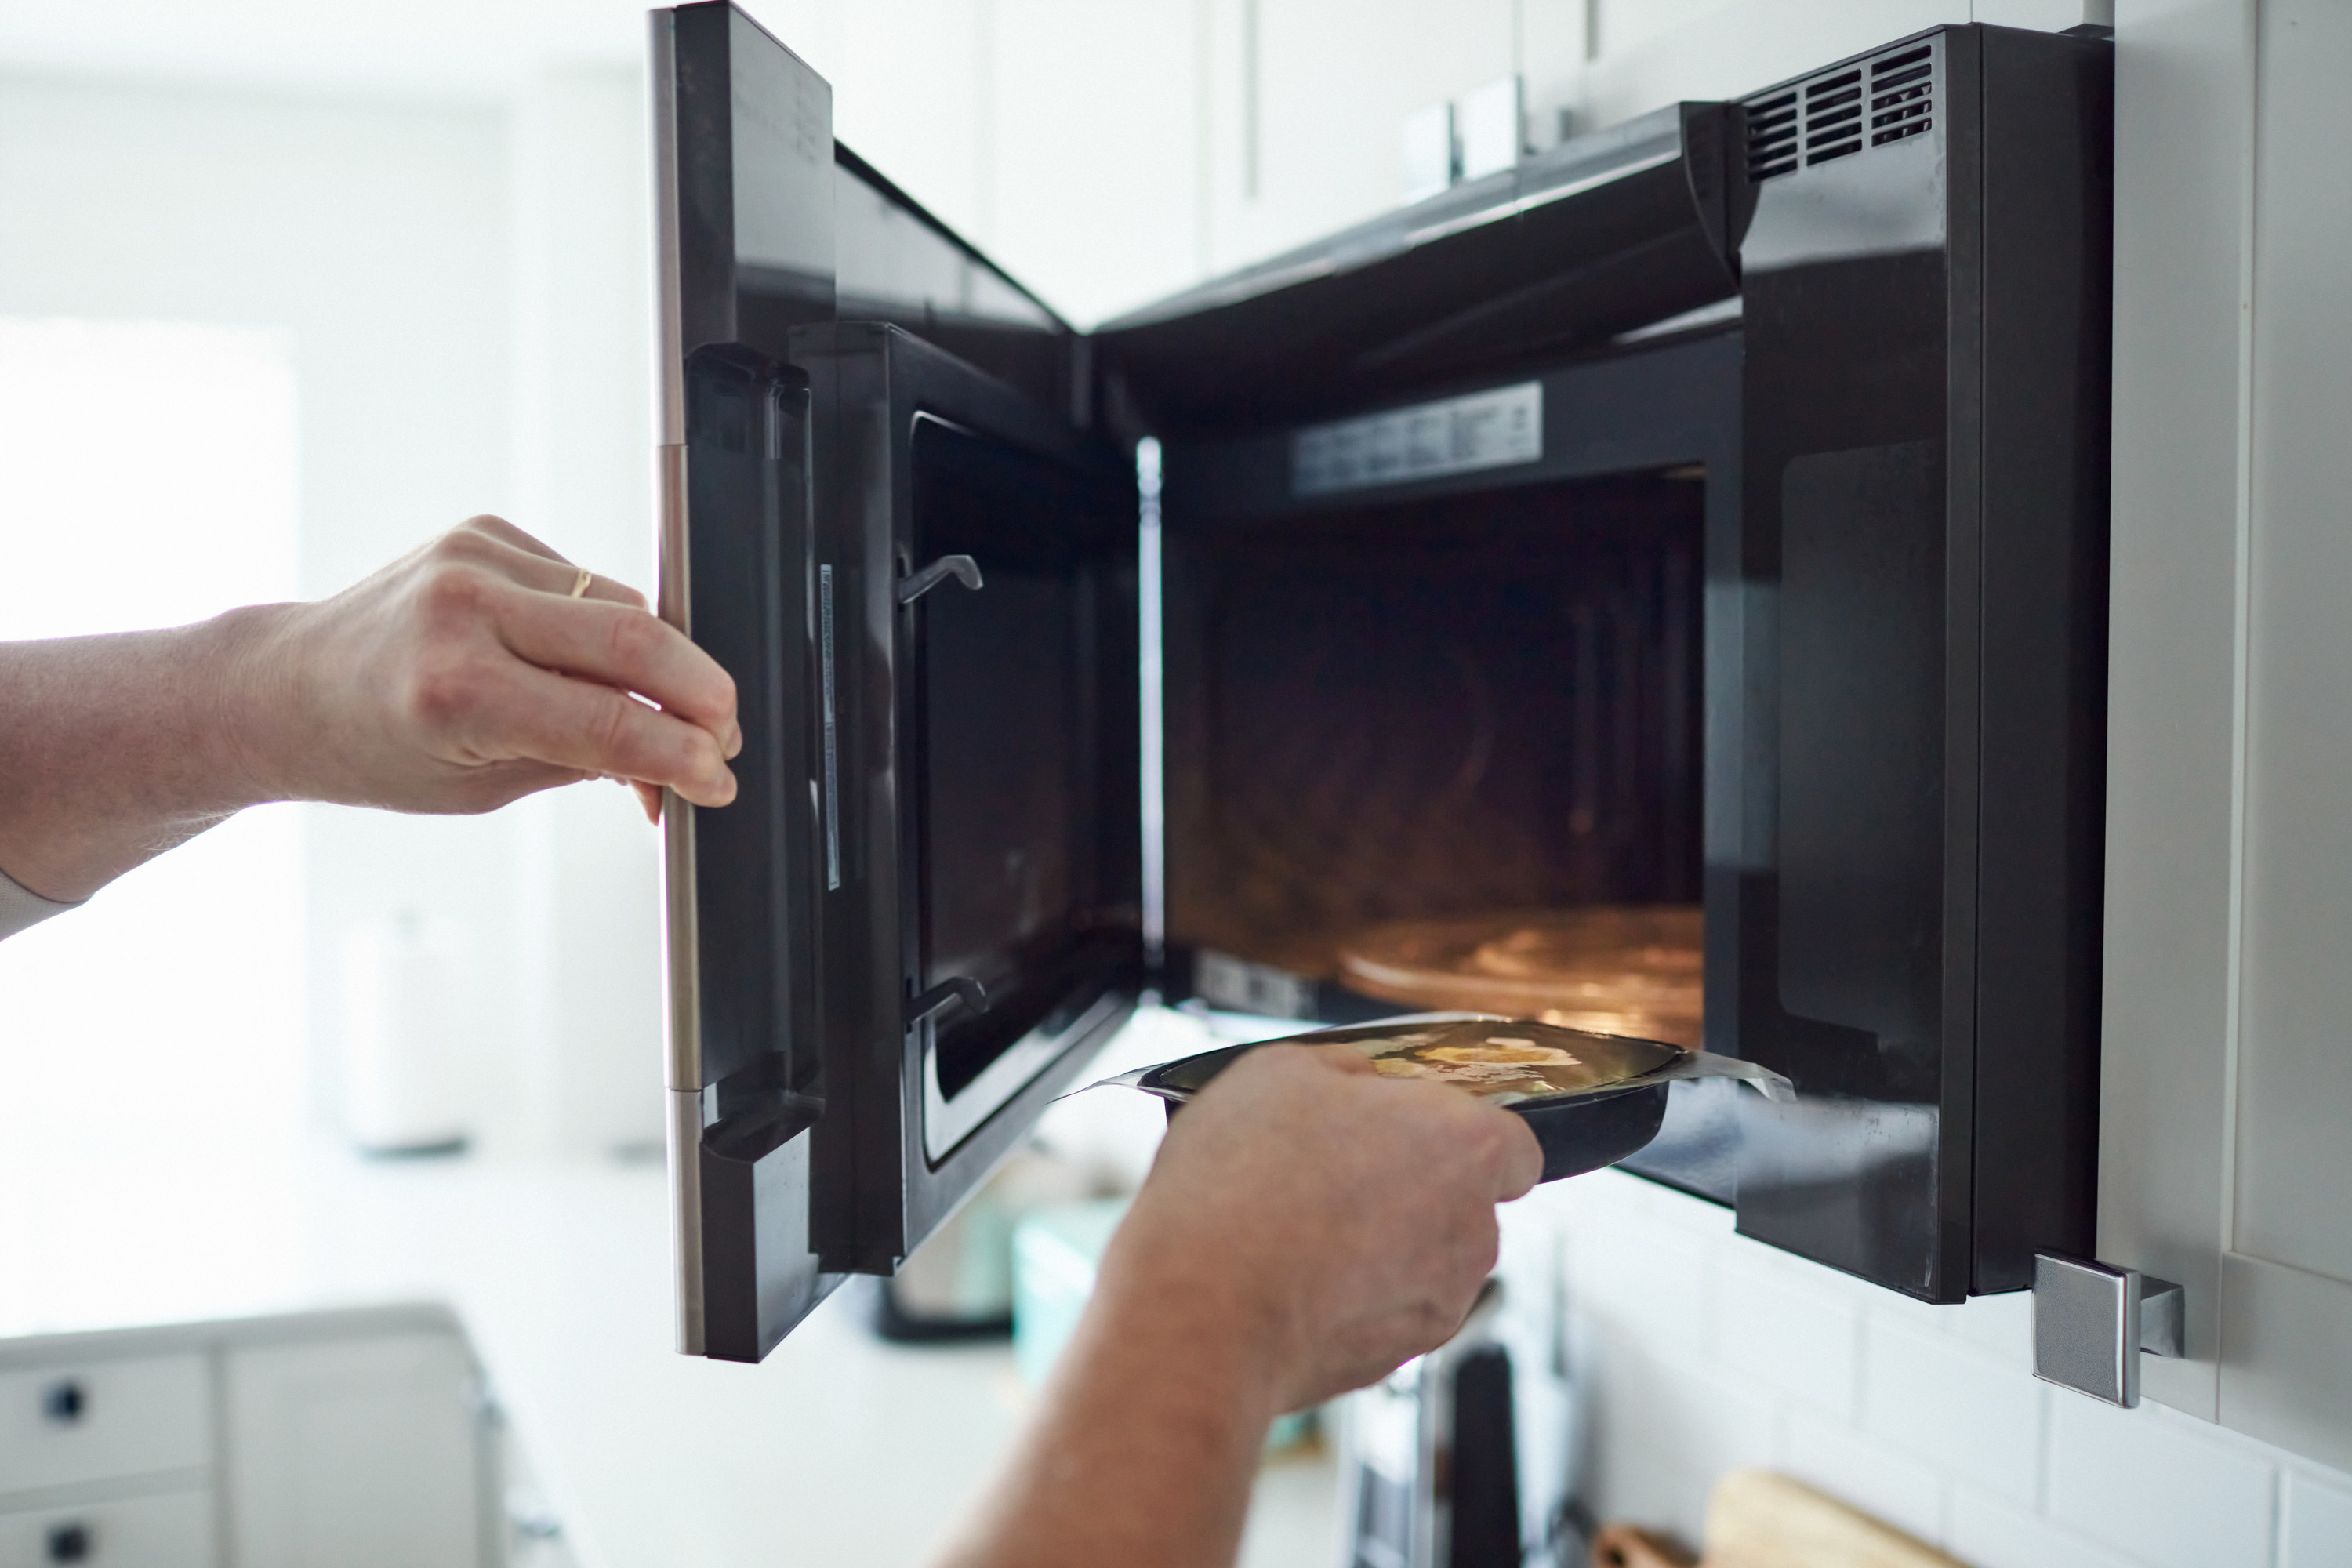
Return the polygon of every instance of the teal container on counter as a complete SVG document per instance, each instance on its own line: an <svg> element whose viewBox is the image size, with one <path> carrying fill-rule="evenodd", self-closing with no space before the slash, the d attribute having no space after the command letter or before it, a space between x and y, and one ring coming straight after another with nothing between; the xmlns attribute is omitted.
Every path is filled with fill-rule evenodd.
<svg viewBox="0 0 2352 1568"><path fill-rule="evenodd" d="M1040 1389L1073 1333L1094 1287L1100 1259L1131 1200L1117 1197L1046 1205L1032 1211L1018 1223L1013 1239L1014 1359L1024 1384L1033 1390ZM1287 1449L1309 1438L1315 1431L1315 1413L1311 1410L1277 1417L1269 1432L1265 1447L1269 1454Z"/></svg>
<svg viewBox="0 0 2352 1568"><path fill-rule="evenodd" d="M1016 1363L1025 1386L1039 1389L1071 1336L1092 1292L1100 1258L1130 1203L1125 1196L1044 1205L1018 1222L1013 1234L1013 1345Z"/></svg>

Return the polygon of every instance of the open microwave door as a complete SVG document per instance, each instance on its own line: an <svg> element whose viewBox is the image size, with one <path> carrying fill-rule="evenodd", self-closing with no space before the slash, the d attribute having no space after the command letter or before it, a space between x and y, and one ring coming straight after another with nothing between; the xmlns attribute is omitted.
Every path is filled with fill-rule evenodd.
<svg viewBox="0 0 2352 1568"><path fill-rule="evenodd" d="M815 418L819 851L816 881L824 1037L838 1046L831 1120L851 1128L855 1209L845 1232L825 1237L827 1257L859 1271L887 1273L1007 1153L1134 1005L1141 984L1136 492L1129 471L1034 401L901 329L885 323L846 321L794 333L794 360L811 375Z"/></svg>
<svg viewBox="0 0 2352 1568"><path fill-rule="evenodd" d="M1053 410L1071 336L1056 319L832 142L827 84L739 10L710 3L653 16L664 422L660 609L735 676L744 735L736 802L713 810L668 800L664 834L670 1144L680 1283L681 1350L756 1362L850 1272L889 1273L1013 1147L1132 1007L1141 983L1135 483L1113 449ZM994 375L938 345L943 341L988 362Z"/></svg>

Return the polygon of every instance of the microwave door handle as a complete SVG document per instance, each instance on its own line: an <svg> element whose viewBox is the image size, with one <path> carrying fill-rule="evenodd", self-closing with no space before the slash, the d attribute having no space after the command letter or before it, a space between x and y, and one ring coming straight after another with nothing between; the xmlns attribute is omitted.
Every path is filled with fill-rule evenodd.
<svg viewBox="0 0 2352 1568"><path fill-rule="evenodd" d="M970 555L958 553L942 556L919 571L900 580L896 588L897 603L903 606L913 603L951 576L969 589L978 592L983 585L983 578L978 564Z"/></svg>
<svg viewBox="0 0 2352 1568"><path fill-rule="evenodd" d="M991 1005L986 992L980 983L968 977L953 977L930 988L910 1001L906 1020L908 1027L911 1027L929 1018L950 1012L960 1006L977 1016L984 1014Z"/></svg>

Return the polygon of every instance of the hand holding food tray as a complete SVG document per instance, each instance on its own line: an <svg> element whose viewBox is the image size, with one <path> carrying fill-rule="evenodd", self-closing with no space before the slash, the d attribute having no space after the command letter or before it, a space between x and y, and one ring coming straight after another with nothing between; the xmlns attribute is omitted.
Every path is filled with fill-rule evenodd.
<svg viewBox="0 0 2352 1568"><path fill-rule="evenodd" d="M1710 1077L1743 1078L1775 1102L1794 1099L1790 1080L1757 1064L1661 1042L1482 1015L1453 1013L1419 1015L1220 1048L1107 1079L1170 1100L1170 1115L1239 1057L1264 1045L1351 1045L1384 1077L1436 1081L1507 1109L1528 1120L1544 1151L1543 1182L1612 1165L1647 1145L1660 1128L1671 1082Z"/></svg>

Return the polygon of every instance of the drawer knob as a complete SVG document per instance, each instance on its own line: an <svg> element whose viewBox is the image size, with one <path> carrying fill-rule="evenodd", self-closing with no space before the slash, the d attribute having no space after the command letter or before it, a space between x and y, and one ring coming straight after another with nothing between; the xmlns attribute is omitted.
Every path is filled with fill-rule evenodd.
<svg viewBox="0 0 2352 1568"><path fill-rule="evenodd" d="M60 1426L71 1426L79 1423L86 1414L89 1402L86 1391L78 1380L68 1378L52 1384L43 1391L41 1405L43 1415L50 1423Z"/></svg>
<svg viewBox="0 0 2352 1568"><path fill-rule="evenodd" d="M90 1558L93 1542L92 1531L85 1525L78 1522L69 1522L50 1527L46 1537L47 1559L51 1563L83 1563Z"/></svg>

